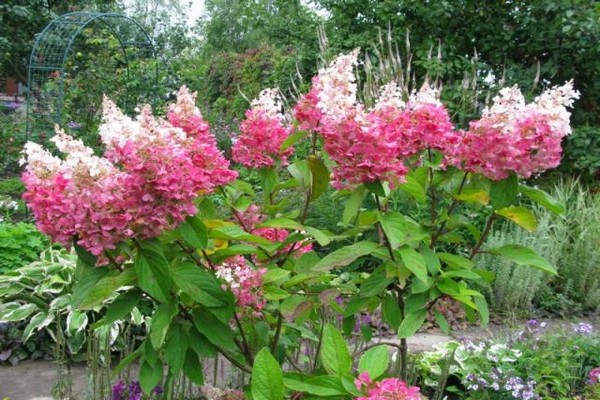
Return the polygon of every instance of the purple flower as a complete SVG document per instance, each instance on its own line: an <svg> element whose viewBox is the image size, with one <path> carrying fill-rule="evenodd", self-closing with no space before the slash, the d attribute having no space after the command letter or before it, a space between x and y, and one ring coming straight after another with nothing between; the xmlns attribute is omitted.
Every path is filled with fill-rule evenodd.
<svg viewBox="0 0 600 400"><path fill-rule="evenodd" d="M12 101L14 102L11 102L5 103L5 106L10 109L13 110L14 110L20 107L20 104L16 102Z"/></svg>
<svg viewBox="0 0 600 400"><path fill-rule="evenodd" d="M123 400L123 393L124 395L126 389L126 385L124 381L123 382L122 380L113 385L112 390L112 395L111 400Z"/></svg>
<svg viewBox="0 0 600 400"><path fill-rule="evenodd" d="M159 385L155 387L152 392L153 394L158 395L163 393L163 388Z"/></svg>
<svg viewBox="0 0 600 400"><path fill-rule="evenodd" d="M68 127L72 129L77 129L81 127L81 124L75 121L69 121L67 124Z"/></svg>
<svg viewBox="0 0 600 400"><path fill-rule="evenodd" d="M140 385L138 381L133 381L130 383L129 390L129 400L141 400L142 396L142 391Z"/></svg>
<svg viewBox="0 0 600 400"><path fill-rule="evenodd" d="M577 333L584 335L590 335L593 331L593 327L590 323L581 323L577 324L574 328L574 332Z"/></svg>

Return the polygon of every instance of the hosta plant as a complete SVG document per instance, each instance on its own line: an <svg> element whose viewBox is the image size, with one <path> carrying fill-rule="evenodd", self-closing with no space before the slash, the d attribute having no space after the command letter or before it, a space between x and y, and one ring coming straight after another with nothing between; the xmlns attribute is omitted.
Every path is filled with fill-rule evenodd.
<svg viewBox="0 0 600 400"><path fill-rule="evenodd" d="M561 138L570 132L567 109L577 95L570 83L546 91L528 105L516 87L503 89L490 107L466 130L455 129L436 89L426 85L411 94L391 81L371 108L359 101L354 74L359 50L335 59L314 78L312 88L294 107L293 116L285 113L276 90L264 90L251 105L232 150L233 160L243 168L256 170L261 182L257 187L236 178L237 173L216 147L215 139L194 103L196 97L183 87L164 119L154 117L147 106L135 120L124 115L107 99L99 132L106 151L99 156L58 128L53 141L64 157L57 157L33 142L26 145L25 197L41 231L65 246L75 246L79 259L72 304L78 310L94 310L117 290L120 294L106 312L115 316L125 315L143 300L154 303L147 339L124 362L140 363L140 387L147 393L162 382L166 392L181 373L200 385L203 381L200 358L220 354L235 367L252 374L249 390L253 398L348 397L374 398L401 387L405 398L418 398L418 393L407 384L407 339L423 325L429 311L442 296L461 302L469 319L488 323L488 309L481 291L494 276L476 268L477 256L483 251L554 274L554 267L531 250L518 244L489 248L484 245L495 220L508 219L528 230L535 230L535 217L526 207L514 205L517 197L527 198L559 214L563 208L542 191L525 185L522 180L559 164ZM357 313L378 309L399 340L399 377L387 377L388 347L349 347ZM345 203L339 233L306 224L309 208L331 186L335 191L330 200ZM364 261L365 270L349 279L336 279L347 266ZM309 156L294 158L294 145L309 141ZM398 199L414 206L414 211L398 212ZM440 326L448 326L442 313L435 315ZM366 339L374 333L361 328Z"/></svg>

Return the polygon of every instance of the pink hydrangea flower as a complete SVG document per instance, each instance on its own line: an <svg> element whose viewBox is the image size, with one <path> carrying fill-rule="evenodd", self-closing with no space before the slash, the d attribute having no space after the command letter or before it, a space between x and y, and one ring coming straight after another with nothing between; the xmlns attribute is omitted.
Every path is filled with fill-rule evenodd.
<svg viewBox="0 0 600 400"><path fill-rule="evenodd" d="M251 109L246 112L246 117L240 128L241 132L232 149L232 154L234 161L251 168L271 167L278 163L282 165L287 165L287 158L294 152L292 147L282 151L281 146L290 133L290 128L284 125L284 116L281 111L282 105L278 93L278 89L265 89L260 93L259 97L252 102Z"/></svg>
<svg viewBox="0 0 600 400"><path fill-rule="evenodd" d="M215 273L218 278L224 280L223 289L225 290L229 289L234 295L236 299L237 305L243 309L250 309L255 313L259 313L267 302L262 296L262 283L263 277L267 270L266 268L253 268L245 258L241 256L235 256L225 260L217 266Z"/></svg>
<svg viewBox="0 0 600 400"><path fill-rule="evenodd" d="M505 179L512 171L521 177L526 178L559 165L562 153L561 142L562 138L571 132L569 121L570 113L566 110L580 94L573 89L572 82L568 82L564 85L547 90L532 103L526 104L523 96L516 86L501 90L490 108L485 109L480 120L470 122L469 130L464 132L460 146L460 166L466 171L479 173L493 180Z"/></svg>
<svg viewBox="0 0 600 400"><path fill-rule="evenodd" d="M118 242L134 237L144 239L158 236L163 230L174 228L188 216L196 213L195 200L198 195L212 192L217 186L232 181L238 175L227 168L228 164L217 148L207 129L184 130L153 116L146 106L136 120L127 117L109 100L105 98L103 120L99 130L101 138L106 147L104 157L95 156L90 148L57 128L57 134L52 140L64 155L63 159L53 156L35 143L28 143L24 150L26 166L23 178L26 188L24 196L35 217L39 229L55 241L67 246L74 241L98 257L99 265L108 262L103 256L104 250L114 249ZM172 115L184 122L200 114L176 111ZM188 100L183 98L177 103L189 106ZM196 118L196 127L202 121Z"/></svg>
<svg viewBox="0 0 600 400"><path fill-rule="evenodd" d="M386 378L379 382L373 382L370 378L368 372L364 372L355 380L355 384L358 389L367 393L366 396L357 397L356 400L421 400L420 389L417 387L410 387L402 380L395 378Z"/></svg>

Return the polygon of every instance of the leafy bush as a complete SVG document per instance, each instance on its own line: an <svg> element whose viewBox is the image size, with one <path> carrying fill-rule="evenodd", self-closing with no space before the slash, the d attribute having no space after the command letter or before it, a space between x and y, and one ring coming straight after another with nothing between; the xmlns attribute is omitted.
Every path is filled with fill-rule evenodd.
<svg viewBox="0 0 600 400"><path fill-rule="evenodd" d="M33 224L25 223L19 223L15 224L9 223L0 223L0 273L4 273L16 268L23 266L37 259L40 253L49 243L47 237L40 233Z"/></svg>
<svg viewBox="0 0 600 400"><path fill-rule="evenodd" d="M20 178L12 178L0 179L0 196L5 195L3 196L19 197L24 192L25 188Z"/></svg>
<svg viewBox="0 0 600 400"><path fill-rule="evenodd" d="M39 260L0 275L0 323L15 323L24 324L21 341L25 344L40 331L45 332L58 347L64 347L66 355L56 355L72 359L80 359L85 357L87 334L87 330L92 324L96 324L95 335L101 337L100 343L108 343L115 348L122 348L124 339L121 335L128 323L136 326L144 324L142 315L137 307L133 307L120 314L114 310L110 313L106 310L114 301L118 305L124 301L118 292L107 293L105 300L91 306L88 301L87 307L76 308L77 294L73 292L74 284L82 278L76 267L77 258L75 254L64 250L49 249L43 252Z"/></svg>
<svg viewBox="0 0 600 400"><path fill-rule="evenodd" d="M586 323L575 325L573 330L550 333L543 332L546 324L531 320L526 325L523 331L504 340L496 340L474 343L469 341L463 342L449 342L421 355L417 363L421 376L421 382L432 390L438 386L439 382L447 380L450 384L446 389L447 393L459 394L459 398L472 400L545 399L570 399L588 389L586 385L589 372L600 364L600 337L594 335L592 326ZM571 351L565 352L565 347Z"/></svg>
<svg viewBox="0 0 600 400"><path fill-rule="evenodd" d="M598 245L598 237L600 237L600 195L591 193L576 181L557 182L554 192L555 197L562 203L566 205L566 211L564 218L556 219L548 231L550 238L550 243L547 249L559 255L555 260L559 275L549 283L553 296L545 293L545 298L539 298L547 304L559 307L553 311L572 312L573 308L566 308L575 304L579 305L580 310L596 311L600 305L600 249ZM563 298L563 301L553 301L552 296L555 300ZM545 213L540 210L540 216ZM542 236L546 235L540 232Z"/></svg>

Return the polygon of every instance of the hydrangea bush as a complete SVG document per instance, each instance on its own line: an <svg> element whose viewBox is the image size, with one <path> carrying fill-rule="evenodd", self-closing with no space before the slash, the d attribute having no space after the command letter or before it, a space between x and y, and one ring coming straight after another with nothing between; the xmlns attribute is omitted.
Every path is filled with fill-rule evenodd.
<svg viewBox="0 0 600 400"><path fill-rule="evenodd" d="M285 113L277 89L267 89L252 103L232 148L233 160L246 168L257 169L262 180L259 188L237 179L237 173L217 148L215 139L194 103L195 95L182 87L165 120L155 117L147 106L135 120L121 113L111 101L105 100L100 135L106 151L100 157L58 128L53 141L64 157L60 158L32 142L25 145L25 196L40 230L64 246L74 246L79 258L80 279L74 293L75 307L93 308L116 291L121 293L106 312L114 318L127 314L143 297L154 301L148 337L123 363L140 360L140 388L148 394L160 383L167 391L181 372L198 384L203 383L201 357L224 356L237 368L252 373L250 392L258 400L300 396L419 399L418 390L407 385L407 339L420 328L438 299L449 297L463 304L468 318L487 323L488 309L481 291L494 276L475 267L476 256L484 251L555 274L554 267L531 250L517 244L487 249L484 244L496 218L506 218L529 230L535 229L535 216L517 200L524 197L559 214L563 207L546 194L519 181L559 164L561 138L570 132L568 107L577 96L570 83L548 90L528 105L516 87L503 89L479 121L472 121L468 130L456 130L436 88L426 84L418 91L406 94L393 81L381 89L380 98L369 108L357 98L358 50L336 58L314 78L311 90L293 107L293 117ZM388 377L389 349L383 345L351 353L348 344L357 312L378 309L400 340L399 377ZM331 186L336 190L331 201L346 202L340 232L333 233L306 224L309 207ZM342 269L360 258L370 259L374 269L350 283L334 279ZM431 210L425 218L393 209L398 197ZM308 139L311 144L308 157L291 162L295 144ZM343 329L326 321L325 314L341 314ZM488 222L479 227L471 217L481 213ZM300 198L298 210L291 206L290 197ZM435 318L441 326L448 325L439 311ZM329 243L340 242L336 251L327 251ZM315 349L308 359L299 358L308 349ZM335 300L344 297L343 307Z"/></svg>

